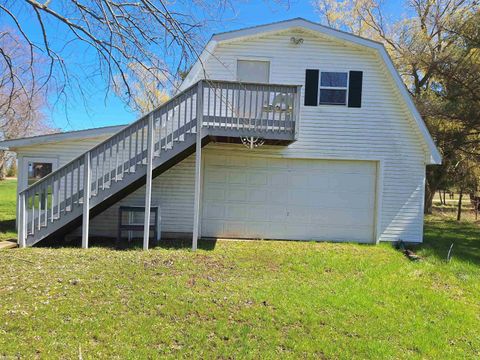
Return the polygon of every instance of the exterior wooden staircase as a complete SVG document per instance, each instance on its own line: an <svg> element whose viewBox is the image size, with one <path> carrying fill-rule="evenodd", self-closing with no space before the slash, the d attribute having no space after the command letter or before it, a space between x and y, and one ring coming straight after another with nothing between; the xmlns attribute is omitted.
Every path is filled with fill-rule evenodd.
<svg viewBox="0 0 480 360"><path fill-rule="evenodd" d="M297 138L300 86L290 85L259 84L219 81L201 80L159 107L80 156L46 176L19 193L18 240L20 247L31 246L46 238L55 238L72 230L82 224L83 214L88 214L87 219L96 215L145 184L148 179L157 176L190 155L210 141L239 142L242 138L259 137L272 144L289 144Z"/></svg>

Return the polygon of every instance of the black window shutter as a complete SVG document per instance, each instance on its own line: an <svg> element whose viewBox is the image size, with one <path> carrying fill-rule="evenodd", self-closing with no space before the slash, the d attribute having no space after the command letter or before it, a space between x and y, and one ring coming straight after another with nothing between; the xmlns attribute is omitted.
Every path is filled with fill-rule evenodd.
<svg viewBox="0 0 480 360"><path fill-rule="evenodd" d="M362 100L362 89L363 71L349 71L349 88L348 103L348 107L353 107L360 108Z"/></svg>
<svg viewBox="0 0 480 360"><path fill-rule="evenodd" d="M317 106L318 104L319 77L319 70L308 69L306 70L305 87L305 91L304 106Z"/></svg>

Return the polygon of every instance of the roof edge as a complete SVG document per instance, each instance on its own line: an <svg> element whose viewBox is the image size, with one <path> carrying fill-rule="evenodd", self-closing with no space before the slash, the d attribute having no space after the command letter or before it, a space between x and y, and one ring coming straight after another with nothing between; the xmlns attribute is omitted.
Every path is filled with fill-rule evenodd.
<svg viewBox="0 0 480 360"><path fill-rule="evenodd" d="M205 47L200 56L185 79L180 86L180 90L184 90L199 75L202 65L212 55L215 48L221 42L272 32L298 27L303 28L355 44L364 46L377 51L381 57L399 89L400 93L412 115L422 135L430 153L425 160L427 164L442 164L442 157L431 136L408 91L383 44L379 42L361 37L347 32L335 29L298 17L273 23L254 26L236 30L215 34L211 38Z"/></svg>
<svg viewBox="0 0 480 360"><path fill-rule="evenodd" d="M15 148L40 144L57 142L65 140L75 140L85 138L97 137L103 135L112 134L124 128L127 124L124 125L117 125L86 129L40 135L15 139L0 141L0 149L8 150L14 148Z"/></svg>

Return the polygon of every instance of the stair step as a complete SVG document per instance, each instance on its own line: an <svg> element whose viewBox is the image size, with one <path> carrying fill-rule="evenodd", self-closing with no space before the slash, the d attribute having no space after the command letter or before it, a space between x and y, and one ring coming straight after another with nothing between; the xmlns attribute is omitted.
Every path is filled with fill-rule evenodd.
<svg viewBox="0 0 480 360"><path fill-rule="evenodd" d="M27 225L27 232L26 237L28 246L31 246L53 233L60 230L68 224L82 216L83 200L76 197L79 193L74 193L74 195L62 200L61 211L58 216L56 207L52 218L50 212L47 213L47 225L44 227L44 215L42 215L42 223L38 229L38 213L35 221L35 230L31 232L32 224L30 221ZM93 188L91 194L92 199L90 204L91 210L108 199L111 199L121 193L122 189L136 183L146 173L147 165L144 160L140 163L133 164L129 167L123 167L124 171L110 177L113 173L107 169L103 179L108 178L109 180L105 182L105 188L102 188L102 177L100 177L100 186L98 191L95 190L98 184L98 179L92 179ZM196 138L196 134L187 134L182 138L171 142L159 152L157 147L157 154L154 160L154 168L159 167L173 157L178 155L195 144ZM170 163L167 168L171 167Z"/></svg>
<svg viewBox="0 0 480 360"><path fill-rule="evenodd" d="M10 241L0 241L0 250L3 250L10 249L18 247L18 244L16 242Z"/></svg>

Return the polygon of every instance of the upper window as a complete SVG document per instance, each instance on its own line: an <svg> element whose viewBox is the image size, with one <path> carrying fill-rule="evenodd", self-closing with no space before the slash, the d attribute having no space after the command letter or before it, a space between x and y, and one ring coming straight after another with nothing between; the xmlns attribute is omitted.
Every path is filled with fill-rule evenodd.
<svg viewBox="0 0 480 360"><path fill-rule="evenodd" d="M347 101L348 79L348 72L321 72L320 87L320 95L319 104L324 105L346 105Z"/></svg>
<svg viewBox="0 0 480 360"><path fill-rule="evenodd" d="M270 61L246 60L237 60L237 80L243 82L265 83L269 83Z"/></svg>

